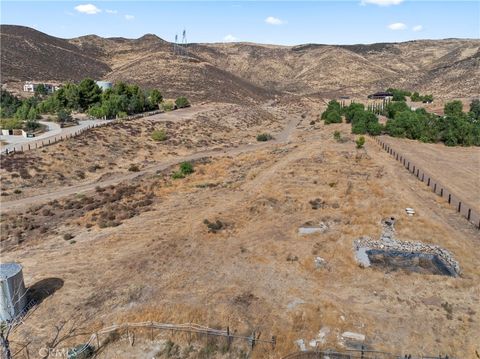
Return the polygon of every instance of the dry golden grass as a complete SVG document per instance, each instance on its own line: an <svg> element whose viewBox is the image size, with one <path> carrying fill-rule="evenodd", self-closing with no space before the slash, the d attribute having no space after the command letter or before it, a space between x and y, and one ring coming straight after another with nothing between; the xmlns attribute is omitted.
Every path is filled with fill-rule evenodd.
<svg viewBox="0 0 480 359"><path fill-rule="evenodd" d="M323 326L331 328L323 347L339 348L338 335L347 330L366 334L369 345L376 349L400 353L435 354L440 352L468 358L479 347L473 338L479 337L479 311L478 232L450 208L437 201L435 195L406 171L401 168L371 140L367 140L365 150L356 150L352 139L344 143L334 142L332 134L337 129L348 134L348 125L318 126L316 130L307 129L310 118L306 118L292 138L292 143L262 148L250 153L211 159L207 162L197 164L193 174L184 179L174 181L167 177L145 175L139 181L154 193L154 202L147 211L113 228L77 228L75 245L67 243L54 234L15 247L4 254L5 260L17 260L23 264L27 286L45 277L58 277L64 279L64 286L40 305L16 336L19 341L30 335L32 348L45 343L55 324L79 312L87 318L85 326L92 331L122 321L193 322L222 329L227 326L241 334L262 333L262 338L278 337L276 351L260 344L253 355L258 358L278 358L296 349L294 341L302 337L308 343ZM378 237L381 218L392 215L398 219L397 234L399 239L434 243L451 251L460 264L464 274L459 278L359 268L354 258L353 241L363 235ZM299 236L297 230L307 222L328 224L328 230L322 234ZM225 227L213 234L204 223L205 219L224 222ZM326 268L316 269L313 262L317 255L327 260ZM404 213L405 207L414 207L418 215L409 218ZM452 306L453 315L450 319L442 305L447 302ZM313 210L310 201L318 199L324 205ZM130 347L126 344L115 348L130 353Z"/></svg>

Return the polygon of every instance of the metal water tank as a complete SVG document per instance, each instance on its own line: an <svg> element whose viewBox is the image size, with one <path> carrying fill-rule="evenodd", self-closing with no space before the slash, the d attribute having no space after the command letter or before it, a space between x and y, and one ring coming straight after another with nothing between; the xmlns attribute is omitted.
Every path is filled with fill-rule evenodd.
<svg viewBox="0 0 480 359"><path fill-rule="evenodd" d="M111 89L113 87L113 83L108 81L96 81L96 83L102 90L103 91L108 90L106 89Z"/></svg>
<svg viewBox="0 0 480 359"><path fill-rule="evenodd" d="M9 321L15 319L24 309L27 303L27 296L23 278L22 267L19 263L0 263L0 321Z"/></svg>

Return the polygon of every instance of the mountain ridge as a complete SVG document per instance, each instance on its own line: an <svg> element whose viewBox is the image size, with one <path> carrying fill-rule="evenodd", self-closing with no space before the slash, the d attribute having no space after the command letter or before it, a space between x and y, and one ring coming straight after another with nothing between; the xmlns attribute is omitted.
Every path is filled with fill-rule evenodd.
<svg viewBox="0 0 480 359"><path fill-rule="evenodd" d="M158 87L168 96L186 95L195 100L217 100L235 102L263 101L283 93L304 96L319 94L325 95L341 93L348 95L358 95L392 86L403 87L444 97L474 96L480 93L480 86L470 79L479 67L480 40L471 39L416 40L404 42L347 45L305 44L290 46L247 43L194 43L181 48L153 34L146 34L136 39L116 38L105 38L92 34L69 39L61 39L24 26L0 25L2 72L2 83L19 82L32 79L39 80L77 81L85 77L131 82L148 87Z"/></svg>

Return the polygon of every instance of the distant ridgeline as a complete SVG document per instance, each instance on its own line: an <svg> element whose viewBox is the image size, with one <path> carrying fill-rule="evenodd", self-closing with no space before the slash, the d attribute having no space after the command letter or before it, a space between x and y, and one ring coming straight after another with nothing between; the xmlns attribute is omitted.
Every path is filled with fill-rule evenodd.
<svg viewBox="0 0 480 359"><path fill-rule="evenodd" d="M352 134L369 134L374 136L382 134L387 134L394 137L400 137L434 143L441 142L449 146L480 146L480 100L476 99L471 102L469 112L463 112L463 103L457 100L444 104L444 117L428 112L422 108L413 110L405 103L405 97L410 95L413 101L431 102L434 98L430 95L421 96L416 92L412 94L403 90L389 89L388 93L392 94L391 99L385 100L381 106L375 105L369 105L366 109L364 104L352 102L349 107L334 100L329 102L326 110L322 113L321 118L326 124L343 122L341 117L345 117L346 122L352 124ZM377 115L385 115L388 119L385 125L379 123Z"/></svg>
<svg viewBox="0 0 480 359"><path fill-rule="evenodd" d="M52 93L48 93L42 85L35 88L34 96L22 100L2 88L0 96L0 125L2 129L19 129L34 130L39 127L38 120L41 114L54 114L58 122L68 122L71 118L72 111L86 113L97 118L116 118L161 108L168 110L189 106L188 100L184 97L179 97L174 103L164 102L161 92L157 89L145 90L136 85L128 84L121 82L116 83L113 87L102 90L94 80L86 78L77 84L67 83Z"/></svg>

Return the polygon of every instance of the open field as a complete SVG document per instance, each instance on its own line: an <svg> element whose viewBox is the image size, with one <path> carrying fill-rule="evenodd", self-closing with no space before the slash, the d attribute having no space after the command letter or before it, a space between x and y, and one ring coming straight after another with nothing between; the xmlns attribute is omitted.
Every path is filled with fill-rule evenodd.
<svg viewBox="0 0 480 359"><path fill-rule="evenodd" d="M480 241L477 230L368 138L364 149L356 149L349 125L310 124L314 111L302 119L295 108L263 107L265 121L249 123L250 109L214 103L203 113L177 120L169 119L172 137L167 144L149 143L149 127L166 126L158 117L141 120L138 135L128 135L133 127L96 129L87 135L61 143L63 157L52 162L58 171L64 166L65 180L54 184L51 193L82 185L69 171L87 165L89 153L106 163L116 157L115 172L108 177L88 175L89 187L82 194L29 203L29 197L43 192L53 169L48 168L48 156L59 152L53 148L34 154L44 161L46 180L43 184L19 176L6 191L22 186L26 192L8 200L23 202L2 214L2 259L18 261L23 265L26 284L30 286L47 279L61 283L14 333L13 341L31 341L29 352L34 352L55 338L55 326L65 322L64 333L72 326L76 329L57 348L79 343L97 329L124 321L194 322L223 329L228 325L240 334L250 335L253 330L265 337L278 336L276 349L259 345L252 354L257 358L278 358L297 349L293 341L303 338L307 344L323 328L329 328L322 347L341 348L337 338L344 330L366 334L368 347L400 353L445 354L471 358L479 348L475 338L480 336L480 273L477 267ZM399 239L440 245L451 252L460 263L462 275L458 278L359 267L354 258L353 240L365 235L377 238L381 231L380 220L388 216L397 217L397 235ZM194 174L174 181L170 176L176 165L149 170L146 161L160 162L220 146L223 150L196 157ZM109 358L142 357L154 348L119 342L106 347L100 357ZM306 224L326 226L324 233L300 236L297 228ZM254 133L271 132L278 140L255 146ZM130 163L138 163L143 170L121 181ZM333 140L334 130L339 130L345 140L340 143ZM405 215L405 207L415 207L416 215L412 218ZM221 114L216 122L210 123L213 108ZM326 265L316 268L315 257L323 258ZM104 186L101 178L120 180ZM108 137L113 129L117 140ZM219 220L220 226L207 226ZM210 137L200 131L212 131ZM76 332L88 335L72 337ZM4 175L12 173L3 168Z"/></svg>
<svg viewBox="0 0 480 359"><path fill-rule="evenodd" d="M108 179L113 176L131 173L132 169L140 171L160 161L164 162L182 156L188 156L200 151L211 150L219 151L256 142L256 135L265 130L275 136L279 133L286 120L287 111L279 109L270 113L257 106L244 111L239 105L225 104L206 104L189 109L152 116L133 121L127 121L93 129L71 139L33 151L9 155L3 159L0 173L2 177L2 196L8 200L34 194L40 189L47 189L51 192L58 187L90 183ZM154 130L164 130L167 136L166 141L154 141L151 137Z"/></svg>
<svg viewBox="0 0 480 359"><path fill-rule="evenodd" d="M480 43L478 39L426 40L365 45L315 45L281 46L246 43L189 44L174 52L172 44L149 33L137 39L103 38L92 34L72 39L57 38L23 26L1 25L2 88L21 91L24 80L75 82L88 76L114 82L124 81L148 89L160 89L164 98L187 97L193 107L95 128L49 146L0 157L0 241L2 262L20 262L30 296L37 304L9 337L13 353L26 345L16 358L44 357L41 348L60 350L81 344L99 329L126 322L195 323L218 329L230 328L235 335L246 337L254 332L265 340L276 337L276 347L261 343L251 351L245 338L235 341L230 352L197 336L189 348L187 334L161 333L153 343L146 340L151 333L139 335L134 345L118 335L104 336L97 359L149 358L280 359L301 347L298 341L324 349L345 349L364 344L369 349L416 357L442 354L454 358L480 358L480 305L480 231L384 151L367 135L365 146L358 149L349 123L325 125L319 118L329 100L365 102L368 94L393 86L435 96L432 104L408 103L442 114L445 102L460 97L465 107L479 94L480 84L472 74L479 69ZM392 138L384 138L457 195L480 211L480 149L454 147ZM434 245L460 265L455 272L427 271L442 258L424 259ZM367 244L382 237L379 249L388 255L375 254L376 264L369 267L358 260L359 242L365 243L365 256L370 260ZM344 331L365 335L365 341L354 345L341 341ZM178 172L186 160L193 166L193 173ZM256 141L259 133L273 136L268 142ZM408 257L416 271L398 264ZM164 131L166 138L153 140L153 131ZM406 214L407 206L415 210L413 217ZM385 219L391 223L385 238Z"/></svg>
<svg viewBox="0 0 480 359"><path fill-rule="evenodd" d="M476 147L449 147L442 144L434 144L422 143L418 141L382 136L382 140L390 144L397 150L404 155L444 184L454 193L460 198L471 205L478 212L480 212L480 193L478 190L480 187L480 148Z"/></svg>

